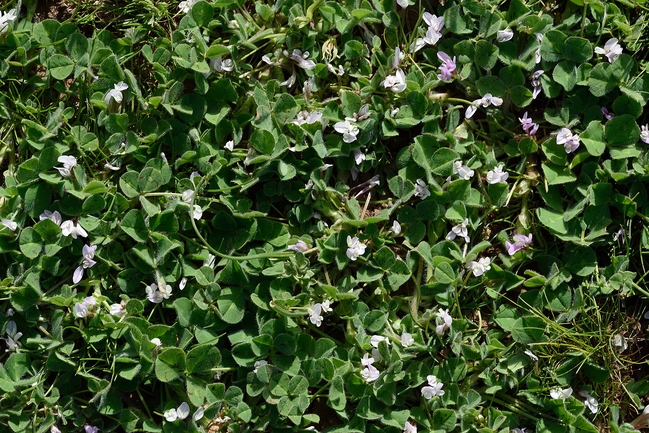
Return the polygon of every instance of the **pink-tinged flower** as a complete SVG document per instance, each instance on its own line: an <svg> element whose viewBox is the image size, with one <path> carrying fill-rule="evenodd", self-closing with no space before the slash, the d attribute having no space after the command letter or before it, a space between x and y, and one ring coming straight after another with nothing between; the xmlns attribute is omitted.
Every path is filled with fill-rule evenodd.
<svg viewBox="0 0 649 433"><path fill-rule="evenodd" d="M605 44L604 48L596 47L594 50L595 53L603 55L607 57L609 63L613 63L619 56L623 51L622 47L618 43L618 38L611 38Z"/></svg>
<svg viewBox="0 0 649 433"><path fill-rule="evenodd" d="M529 137L530 136L534 136L537 131L539 127L539 124L533 122L531 118L528 118L528 114L529 113L525 112L523 117L518 119L520 122L523 129Z"/></svg>
<svg viewBox="0 0 649 433"><path fill-rule="evenodd" d="M649 144L649 125L642 125L641 127L640 140L647 144Z"/></svg>
<svg viewBox="0 0 649 433"><path fill-rule="evenodd" d="M84 432L87 433L97 433L99 432L99 428L95 426L91 426L87 424L85 425L84 426Z"/></svg>
<svg viewBox="0 0 649 433"><path fill-rule="evenodd" d="M571 130L567 128L562 128L558 134L556 138L557 144L564 145L565 150L568 154L573 152L579 147L580 143L580 138L578 134L572 134Z"/></svg>
<svg viewBox="0 0 649 433"><path fill-rule="evenodd" d="M307 51L303 52L298 49L294 49L290 54L286 51L284 51L284 55L292 61L298 66L306 70L311 70L316 67L316 63L312 60L307 60L309 56L309 52Z"/></svg>
<svg viewBox="0 0 649 433"><path fill-rule="evenodd" d="M48 210L46 210L39 216L39 220L42 221L46 219L49 219L55 223L59 226L61 226L62 221L62 217L60 213L57 211L52 212Z"/></svg>
<svg viewBox="0 0 649 433"><path fill-rule="evenodd" d="M463 222L458 224L453 227L451 231L447 234L446 239L450 241L455 239L457 237L463 238L466 243L470 243L470 239L468 235L468 231L467 227L469 220L465 219Z"/></svg>
<svg viewBox="0 0 649 433"><path fill-rule="evenodd" d="M611 120L614 116L615 117L613 113L609 112L607 108L605 107L601 107L601 111L603 115L607 120Z"/></svg>
<svg viewBox="0 0 649 433"><path fill-rule="evenodd" d="M443 80L441 81L451 80L456 69L456 59L455 55L452 60L449 55L441 51L437 53L438 58L443 62L440 68L440 74L438 74L438 79Z"/></svg>
<svg viewBox="0 0 649 433"><path fill-rule="evenodd" d="M528 236L520 234L517 234L513 236L516 240L514 243L506 242L506 248L509 254L509 255L513 255L517 252L522 250L530 246L532 242L532 233Z"/></svg>
<svg viewBox="0 0 649 433"><path fill-rule="evenodd" d="M417 425L415 422L411 423L408 421L406 421L403 432L406 433L416 433L418 432Z"/></svg>
<svg viewBox="0 0 649 433"><path fill-rule="evenodd" d="M12 351L17 351L21 344L17 341L21 338L23 334L22 332L18 332L16 323L12 320L7 323L6 327L6 331L7 337L0 337L0 339L4 340L7 346L6 350L7 352Z"/></svg>

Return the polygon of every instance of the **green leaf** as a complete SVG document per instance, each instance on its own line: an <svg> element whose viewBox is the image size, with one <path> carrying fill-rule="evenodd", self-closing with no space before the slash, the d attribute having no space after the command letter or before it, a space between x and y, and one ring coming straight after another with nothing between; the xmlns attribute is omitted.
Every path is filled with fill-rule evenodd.
<svg viewBox="0 0 649 433"><path fill-rule="evenodd" d="M266 130L261 129L257 129L251 136L250 141L254 149L263 154L269 155L273 153L274 148L275 144L275 139L272 133Z"/></svg>
<svg viewBox="0 0 649 433"><path fill-rule="evenodd" d="M628 114L632 116L637 119L642 113L643 107L639 101L635 99L628 95L625 94L620 96L614 101L612 106L613 112L617 115Z"/></svg>
<svg viewBox="0 0 649 433"><path fill-rule="evenodd" d="M205 55L206 58L216 58L220 56L230 55L230 51L226 46L219 44L215 44L211 46L210 46Z"/></svg>
<svg viewBox="0 0 649 433"><path fill-rule="evenodd" d="M162 175L161 171L152 167L145 167L140 173L137 178L138 184L138 190L142 193L146 193L155 191L161 186L165 183Z"/></svg>
<svg viewBox="0 0 649 433"><path fill-rule="evenodd" d="M497 47L485 40L479 40L476 45L475 54L475 61L477 65L486 70L491 70L495 65L498 58L498 53L499 51Z"/></svg>
<svg viewBox="0 0 649 433"><path fill-rule="evenodd" d="M294 120L300 108L293 97L286 93L282 93L279 97L273 108L273 114L277 120L280 125L284 125Z"/></svg>
<svg viewBox="0 0 649 433"><path fill-rule="evenodd" d="M637 124L634 117L628 114L622 114L624 115L617 116L609 120L604 127L606 140L610 146L625 146L634 144L638 142L640 137L640 129Z"/></svg>
<svg viewBox="0 0 649 433"><path fill-rule="evenodd" d="M564 57L568 60L578 64L587 62L593 55L593 48L590 42L586 39L579 37L571 36L566 39L561 46L561 51Z"/></svg>
<svg viewBox="0 0 649 433"><path fill-rule="evenodd" d="M149 232L141 212L135 209L131 209L124 217L120 225L123 231L136 241L139 242L145 242L148 238Z"/></svg>
<svg viewBox="0 0 649 433"><path fill-rule="evenodd" d="M435 280L440 283L445 284L452 284L455 280L457 278L454 270L449 263L442 262L435 268L434 273Z"/></svg>
<svg viewBox="0 0 649 433"><path fill-rule="evenodd" d="M476 85L480 93L483 97L485 94L490 93L494 96L500 97L504 97L507 91L507 88L501 79L495 76L489 75L491 76L485 76L476 81Z"/></svg>
<svg viewBox="0 0 649 433"><path fill-rule="evenodd" d="M430 163L431 171L435 174L441 176L448 176L452 174L453 168L453 163L460 159L460 155L456 152L450 149L446 148L439 148L433 153Z"/></svg>
<svg viewBox="0 0 649 433"><path fill-rule="evenodd" d="M381 331L387 322L387 318L385 312L378 310L373 310L368 313L363 319L363 325L369 332L376 333Z"/></svg>
<svg viewBox="0 0 649 433"><path fill-rule="evenodd" d="M327 403L328 406L337 411L341 411L345 409L346 403L346 397L343 380L341 376L336 375L331 382Z"/></svg>
<svg viewBox="0 0 649 433"><path fill-rule="evenodd" d="M122 191L127 197L132 198L139 196L138 183L139 173L132 171L128 171L122 175L119 180L120 187Z"/></svg>
<svg viewBox="0 0 649 433"><path fill-rule="evenodd" d="M193 5L191 9L191 15L197 25L203 27L207 27L207 26L214 15L214 10L212 6L204 1L200 1Z"/></svg>
<svg viewBox="0 0 649 433"><path fill-rule="evenodd" d="M551 163L543 163L542 168L549 186L550 185L564 184L576 181L576 177L568 167L558 165Z"/></svg>
<svg viewBox="0 0 649 433"><path fill-rule="evenodd" d="M157 378L162 382L169 382L181 376L182 373L185 369L185 353L179 348L170 347L172 348L166 348L162 350L156 359L155 364L155 373Z"/></svg>
<svg viewBox="0 0 649 433"><path fill-rule="evenodd" d="M74 62L66 56L59 54L53 54L49 59L47 65L49 70L52 77L58 80L64 80L71 74L74 69Z"/></svg>
<svg viewBox="0 0 649 433"><path fill-rule="evenodd" d="M186 355L186 369L188 374L209 374L211 369L217 367L221 361L221 355L218 349L212 345L208 344L194 346Z"/></svg>
<svg viewBox="0 0 649 433"><path fill-rule="evenodd" d="M550 30L544 34L541 44L541 55L543 60L550 62L556 62L562 59L563 55L561 53L567 37L561 32L557 30Z"/></svg>
<svg viewBox="0 0 649 433"><path fill-rule="evenodd" d="M539 220L543 225L557 233L565 235L567 233L567 229L563 217L562 213L557 212L543 208L537 208L536 213Z"/></svg>
<svg viewBox="0 0 649 433"><path fill-rule="evenodd" d="M22 253L27 257L31 259L35 259L41 254L43 246L41 236L31 227L27 227L21 231L19 241L19 246Z"/></svg>
<svg viewBox="0 0 649 433"><path fill-rule="evenodd" d="M592 70L588 79L588 84L590 92L595 96L600 97L608 93L617 86L617 81L611 71L611 65L607 63L598 63Z"/></svg>
<svg viewBox="0 0 649 433"><path fill-rule="evenodd" d="M581 140L590 154L594 156L598 156L602 155L606 148L606 145L604 135L604 128L601 122L595 120L590 122L587 128L580 136Z"/></svg>
<svg viewBox="0 0 649 433"><path fill-rule="evenodd" d="M231 288L227 287L222 289L218 299L217 304L222 320L227 323L234 324L238 323L243 319L245 311L245 305L243 291L241 288Z"/></svg>
<svg viewBox="0 0 649 433"><path fill-rule="evenodd" d="M577 69L575 64L571 62L565 60L558 63L555 67L553 71L553 79L559 84L567 91L572 90L577 82Z"/></svg>
<svg viewBox="0 0 649 433"><path fill-rule="evenodd" d="M474 29L468 27L473 25L469 23L469 19L462 14L460 6L454 5L444 12L444 22L447 29L451 32L456 34L460 34L471 33Z"/></svg>
<svg viewBox="0 0 649 433"><path fill-rule="evenodd" d="M436 429L443 431L451 431L454 427L456 423L456 414L454 410L450 409L439 408L434 411L433 416L433 424Z"/></svg>

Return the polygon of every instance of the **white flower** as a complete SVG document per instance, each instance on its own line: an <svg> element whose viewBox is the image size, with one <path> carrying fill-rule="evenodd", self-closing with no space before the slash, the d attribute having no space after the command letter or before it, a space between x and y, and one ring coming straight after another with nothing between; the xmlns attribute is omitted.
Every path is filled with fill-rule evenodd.
<svg viewBox="0 0 649 433"><path fill-rule="evenodd" d="M92 246L84 245L82 251L83 256L84 258L82 264L75 269L73 276L73 283L76 284L80 282L83 277L84 270L90 268L97 263L93 260L95 251L97 247L97 245Z"/></svg>
<svg viewBox="0 0 649 433"><path fill-rule="evenodd" d="M88 313L88 309L86 305L83 303L75 303L75 308L74 306L75 312L75 316L79 318L83 318L87 317Z"/></svg>
<svg viewBox="0 0 649 433"><path fill-rule="evenodd" d="M234 147L234 143L233 140L228 140L224 146L224 148L230 151L233 151Z"/></svg>
<svg viewBox="0 0 649 433"><path fill-rule="evenodd" d="M394 93L398 93L403 92L406 88L406 78L404 73L401 69L397 69L394 75L389 75L380 83L384 88L389 89Z"/></svg>
<svg viewBox="0 0 649 433"><path fill-rule="evenodd" d="M465 118L470 118L474 115L477 110L477 106L475 104L475 100L473 104L468 106L465 113ZM480 101L482 100L477 100Z"/></svg>
<svg viewBox="0 0 649 433"><path fill-rule="evenodd" d="M512 39L514 34L512 30L509 27L504 30L501 30L497 32L497 42L503 42L508 41Z"/></svg>
<svg viewBox="0 0 649 433"><path fill-rule="evenodd" d="M536 362L539 360L538 356L535 355L531 350L527 349L526 349L524 353L528 356L534 361Z"/></svg>
<svg viewBox="0 0 649 433"><path fill-rule="evenodd" d="M3 225L12 231L16 231L18 227L17 223L11 220L5 219L3 217L2 221L2 225Z"/></svg>
<svg viewBox="0 0 649 433"><path fill-rule="evenodd" d="M262 365L266 365L269 363L265 360L259 360L254 363L254 368L253 372L256 373L257 373L259 367L264 366Z"/></svg>
<svg viewBox="0 0 649 433"><path fill-rule="evenodd" d="M168 422L173 422L178 419L182 420L188 417L190 412L189 406L185 401L176 409L171 409L163 413L163 415Z"/></svg>
<svg viewBox="0 0 649 433"><path fill-rule="evenodd" d="M558 399L565 400L569 398L572 394L573 391L571 387L570 387L563 389L557 388L550 391L550 395L552 399Z"/></svg>
<svg viewBox="0 0 649 433"><path fill-rule="evenodd" d="M292 251L301 252L303 253L310 249L310 248L302 239L298 240L296 244L288 246L287 249Z"/></svg>
<svg viewBox="0 0 649 433"><path fill-rule="evenodd" d="M347 248L346 254L349 259L353 261L357 260L359 256L363 255L366 249L366 245L359 241L358 237L352 237L348 235L347 240L348 250Z"/></svg>
<svg viewBox="0 0 649 433"><path fill-rule="evenodd" d="M412 346L414 343L414 339L410 333L405 332L401 335L400 339L401 343L404 348Z"/></svg>
<svg viewBox="0 0 649 433"><path fill-rule="evenodd" d="M647 144L649 144L649 124L647 125L642 125L641 127L640 140Z"/></svg>
<svg viewBox="0 0 649 433"><path fill-rule="evenodd" d="M360 148L358 148L353 150L354 158L356 165L360 165L366 158L366 155L362 152Z"/></svg>
<svg viewBox="0 0 649 433"><path fill-rule="evenodd" d="M397 220L394 220L391 229L395 235L399 235L400 234L402 230L401 226Z"/></svg>
<svg viewBox="0 0 649 433"><path fill-rule="evenodd" d="M479 259L476 263L476 261L471 261L468 267L472 271L474 276L478 277L482 275L487 271L491 269L490 265L491 261L488 257Z"/></svg>
<svg viewBox="0 0 649 433"><path fill-rule="evenodd" d="M168 422L174 422L178 418L177 413L175 407L164 412L163 415Z"/></svg>
<svg viewBox="0 0 649 433"><path fill-rule="evenodd" d="M59 157L58 156L57 161L63 164L63 167L53 167L58 170L62 177L70 177L72 169L77 165L77 161L75 157L63 155Z"/></svg>
<svg viewBox="0 0 649 433"><path fill-rule="evenodd" d="M580 138L578 134L573 135L571 130L567 128L562 128L558 134L556 138L556 142L560 145L564 145L566 153L571 153L579 147L580 143Z"/></svg>
<svg viewBox="0 0 649 433"><path fill-rule="evenodd" d="M109 90L104 99L104 102L108 105L110 105L112 99L118 104L119 104L123 101L123 97L122 92L128 89L128 85L122 81L114 85L114 89Z"/></svg>
<svg viewBox="0 0 649 433"><path fill-rule="evenodd" d="M538 70L533 73L531 83L532 81L533 89L533 99L536 99L537 97L540 93L542 89L542 86L540 80L540 76L544 74L544 70Z"/></svg>
<svg viewBox="0 0 649 433"><path fill-rule="evenodd" d="M315 110L310 113L307 111L302 111L297 114L296 119L291 122L297 125L308 124L312 124L316 122L322 122L322 116L323 112L319 110Z"/></svg>
<svg viewBox="0 0 649 433"><path fill-rule="evenodd" d="M0 12L0 35L5 34L8 30L8 26L14 24L18 17L18 8L14 8L6 12Z"/></svg>
<svg viewBox="0 0 649 433"><path fill-rule="evenodd" d="M119 317L123 317L126 313L126 311L123 305L115 303L110 306L110 314Z"/></svg>
<svg viewBox="0 0 649 433"><path fill-rule="evenodd" d="M444 17L438 17L425 11L422 18L429 27L424 38L424 42L430 45L434 45L438 42L442 35L441 31L444 27Z"/></svg>
<svg viewBox="0 0 649 433"><path fill-rule="evenodd" d="M200 0L187 0L179 3L178 7L182 13L187 13L191 10L192 6L198 2Z"/></svg>
<svg viewBox="0 0 649 433"><path fill-rule="evenodd" d="M474 174L474 170L470 169L468 166L464 165L462 161L455 161L453 167L453 172L454 174L458 174L459 177L465 180L469 180Z"/></svg>
<svg viewBox="0 0 649 433"><path fill-rule="evenodd" d="M422 180L418 178L415 184L415 189L414 196L416 197L420 197L422 201L423 200L424 200L430 196L431 194L426 183Z"/></svg>
<svg viewBox="0 0 649 433"><path fill-rule="evenodd" d="M580 397L581 395L585 399L583 403L593 414L596 414L598 410L598 402L595 398L590 395L588 391L583 390L579 392Z"/></svg>
<svg viewBox="0 0 649 433"><path fill-rule="evenodd" d="M535 64L536 64L540 63L542 59L541 52L541 45L543 37L543 34L539 33L536 33L536 38L539 45L535 52Z"/></svg>
<svg viewBox="0 0 649 433"><path fill-rule="evenodd" d="M610 38L605 44L604 48L596 47L593 51L598 54L605 55L610 63L613 63L619 56L623 51L622 47L618 43L618 38Z"/></svg>
<svg viewBox="0 0 649 433"><path fill-rule="evenodd" d="M363 368L362 367L361 374L362 378L367 382L372 382L378 379L380 372L377 368L370 364Z"/></svg>
<svg viewBox="0 0 649 433"><path fill-rule="evenodd" d="M442 319L442 323L436 327L436 333L441 336L448 329L450 329L452 322L452 318L449 313L449 310L444 310L440 308L436 314L436 317Z"/></svg>
<svg viewBox="0 0 649 433"><path fill-rule="evenodd" d="M348 119L342 122L338 122L334 125L334 129L339 133L343 134L343 141L346 143L350 143L355 142L360 131L358 127L355 123L350 122Z"/></svg>
<svg viewBox="0 0 649 433"><path fill-rule="evenodd" d="M179 283L179 288L181 291L185 288L188 281L186 277L183 277Z"/></svg>
<svg viewBox="0 0 649 433"><path fill-rule="evenodd" d="M22 332L18 332L16 323L12 320L7 322L6 329L7 338L2 338L5 342L7 346L6 351L17 351L20 345L18 341L22 336L23 334Z"/></svg>
<svg viewBox="0 0 649 433"><path fill-rule="evenodd" d="M503 164L501 164L494 169L495 170L490 170L487 174L486 179L489 184L505 183L508 178L509 174L507 172L503 172Z"/></svg>
<svg viewBox="0 0 649 433"><path fill-rule="evenodd" d="M324 318L321 316L322 312L322 305L319 303L315 303L312 308L308 308L309 318L312 324L314 324L318 327L320 327Z"/></svg>
<svg viewBox="0 0 649 433"><path fill-rule="evenodd" d="M443 387L443 383L437 381L437 379L434 375L430 375L427 377L429 385L422 388L422 396L428 400L435 396L439 396L444 395L445 392L441 389Z"/></svg>
<svg viewBox="0 0 649 433"><path fill-rule="evenodd" d="M42 221L46 219L49 219L55 223L59 226L61 226L62 221L62 217L60 213L57 211L52 212L48 210L46 210L39 216L39 220Z"/></svg>
<svg viewBox="0 0 649 433"><path fill-rule="evenodd" d="M374 358L370 357L368 353L365 353L362 359L361 358L361 363L363 366L367 366L371 365L375 362Z"/></svg>
<svg viewBox="0 0 649 433"><path fill-rule="evenodd" d="M206 266L211 268L212 270L213 268L214 270L216 257L212 253L208 253L208 257L207 260L204 261L202 266Z"/></svg>
<svg viewBox="0 0 649 433"><path fill-rule="evenodd" d="M390 70L394 70L399 69L400 64L405 58L405 53L402 53L399 47L396 47L394 53L392 63L392 69ZM407 6L407 2L406 1L406 6L401 6L405 8Z"/></svg>
<svg viewBox="0 0 649 433"><path fill-rule="evenodd" d="M330 72L338 76L343 76L345 71L343 65L339 65L337 70L335 67L335 66L329 63L327 63L327 67L329 71Z"/></svg>
<svg viewBox="0 0 649 433"><path fill-rule="evenodd" d="M378 348L381 341L386 341L386 342L389 346L390 342L389 339L386 337L378 335L373 335L370 339L370 343L374 348Z"/></svg>
<svg viewBox="0 0 649 433"><path fill-rule="evenodd" d="M193 196L194 198L195 191L191 190L192 189L188 189L184 191L183 192L181 198L182 201L186 203L191 203Z"/></svg>
<svg viewBox="0 0 649 433"><path fill-rule="evenodd" d="M305 60L310 56L308 51L303 52L298 49L294 49L290 55L287 51L284 51L284 55L294 62L298 66L306 70L311 70L316 67L316 63L311 60Z"/></svg>
<svg viewBox="0 0 649 433"><path fill-rule="evenodd" d="M202 216L203 212L201 207L198 205L193 205L193 208L192 215L195 220L200 220Z"/></svg>
<svg viewBox="0 0 649 433"><path fill-rule="evenodd" d="M402 8L404 8L408 7L408 0L397 0L397 4Z"/></svg>
<svg viewBox="0 0 649 433"><path fill-rule="evenodd" d="M61 430L59 429L54 425L52 425L50 429L50 433L61 433Z"/></svg>
<svg viewBox="0 0 649 433"><path fill-rule="evenodd" d="M82 226L71 220L67 220L61 224L61 231L64 236L71 236L75 239L77 239L77 236L88 237L88 233L84 230Z"/></svg>
<svg viewBox="0 0 649 433"><path fill-rule="evenodd" d="M470 243L470 239L468 235L468 231L467 227L469 220L465 219L462 223L460 223L453 227L451 231L447 234L446 239L450 241L455 239L457 237L463 238L466 243Z"/></svg>
<svg viewBox="0 0 649 433"><path fill-rule="evenodd" d="M161 303L164 297L162 292L159 291L157 286L155 283L146 287L147 298L150 302L155 303Z"/></svg>
<svg viewBox="0 0 649 433"><path fill-rule="evenodd" d="M417 426L416 424L412 424L408 421L406 421L403 432L406 433L417 433L418 431Z"/></svg>
<svg viewBox="0 0 649 433"><path fill-rule="evenodd" d="M330 300L326 300L321 303L322 311L326 313L332 312L333 310L330 305L334 302Z"/></svg>
<svg viewBox="0 0 649 433"><path fill-rule="evenodd" d="M204 411L203 407L199 407L195 412L193 416L192 417L193 421L198 421L204 417Z"/></svg>

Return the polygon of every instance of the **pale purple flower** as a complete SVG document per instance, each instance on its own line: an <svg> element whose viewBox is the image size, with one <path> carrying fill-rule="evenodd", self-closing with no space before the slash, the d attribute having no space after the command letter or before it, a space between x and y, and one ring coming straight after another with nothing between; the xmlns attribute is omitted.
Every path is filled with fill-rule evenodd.
<svg viewBox="0 0 649 433"><path fill-rule="evenodd" d="M512 39L514 35L513 31L512 31L509 27L504 30L499 30L497 33L497 42L503 42L508 41Z"/></svg>
<svg viewBox="0 0 649 433"><path fill-rule="evenodd" d="M420 197L422 201L423 200L424 200L430 196L431 194L428 188L428 187L424 181L420 179L417 179L415 185L415 189L414 196L416 197Z"/></svg>
<svg viewBox="0 0 649 433"><path fill-rule="evenodd" d="M39 220L42 221L46 219L49 219L55 223L59 226L61 226L62 222L62 218L61 214L57 211L52 212L48 210L46 210L39 216Z"/></svg>
<svg viewBox="0 0 649 433"><path fill-rule="evenodd" d="M562 128L558 134L556 138L557 144L564 145L565 150L568 154L573 152L579 147L580 143L580 138L578 134L572 134L571 130L567 128Z"/></svg>
<svg viewBox="0 0 649 433"><path fill-rule="evenodd" d="M316 63L311 60L307 60L309 56L309 52L307 51L303 52L298 49L294 49L290 54L286 51L284 51L284 55L294 62L298 66L306 70L311 70L316 67Z"/></svg>
<svg viewBox="0 0 649 433"><path fill-rule="evenodd" d="M641 127L640 140L647 144L649 144L649 125L642 125Z"/></svg>
<svg viewBox="0 0 649 433"><path fill-rule="evenodd" d="M84 428L85 433L97 433L99 432L99 428L95 426L91 426L85 423Z"/></svg>
<svg viewBox="0 0 649 433"><path fill-rule="evenodd" d="M601 111L604 117L608 120L610 120L615 117L613 113L609 112L607 108L605 107L601 107Z"/></svg>
<svg viewBox="0 0 649 433"><path fill-rule="evenodd" d="M264 365L267 365L268 363L268 361L264 360L259 360L254 363L254 368L253 372L256 373L258 372L258 368Z"/></svg>
<svg viewBox="0 0 649 433"><path fill-rule="evenodd" d="M163 299L167 299L171 296L172 288L170 285L165 285L161 283L160 286L154 283L146 287L147 298L150 302L155 303L162 303Z"/></svg>
<svg viewBox="0 0 649 433"><path fill-rule="evenodd" d="M82 264L77 267L74 272L73 277L73 283L76 284L80 282L83 276L85 269L89 269L97 263L93 259L94 255L97 245L90 246L84 245L82 250L83 260Z"/></svg>
<svg viewBox="0 0 649 433"><path fill-rule="evenodd" d="M456 70L456 59L455 55L452 60L449 55L441 51L437 53L438 58L443 62L440 68L440 74L438 74L438 79L442 81L450 80L453 78L453 74Z"/></svg>
<svg viewBox="0 0 649 433"><path fill-rule="evenodd" d="M540 80L540 76L544 74L544 70L538 70L533 73L531 83L532 81L533 91L533 99L536 99L537 97L540 93L542 89L542 86Z"/></svg>
<svg viewBox="0 0 649 433"><path fill-rule="evenodd" d="M464 165L462 161L455 161L453 167L453 173L458 175L461 179L468 180L472 178L474 174L474 170L470 169L468 166Z"/></svg>
<svg viewBox="0 0 649 433"><path fill-rule="evenodd" d="M457 236L463 238L466 243L470 243L470 239L468 235L468 231L467 227L469 220L465 219L463 222L458 224L453 227L451 231L447 234L446 239L450 241L454 240Z"/></svg>
<svg viewBox="0 0 649 433"><path fill-rule="evenodd" d="M426 35L424 39L427 44L432 45L436 44L442 36L441 31L445 25L443 16L438 17L425 11L422 18L429 27L427 31Z"/></svg>
<svg viewBox="0 0 649 433"><path fill-rule="evenodd" d="M613 63L619 56L623 51L622 47L618 43L618 38L610 38L605 44L604 48L596 47L594 50L595 53L603 55L607 57L609 63Z"/></svg>
<svg viewBox="0 0 649 433"><path fill-rule="evenodd" d="M338 76L343 76L345 72L343 65L339 65L337 69L336 68L335 66L329 63L327 63L327 67L329 71L330 72Z"/></svg>
<svg viewBox="0 0 649 433"><path fill-rule="evenodd" d="M408 0L397 0L397 4L402 8L404 8L408 7Z"/></svg>
<svg viewBox="0 0 649 433"><path fill-rule="evenodd" d="M412 423L412 424L408 421L406 421L403 431L405 433L418 433L417 425L416 423Z"/></svg>
<svg viewBox="0 0 649 433"><path fill-rule="evenodd" d="M307 111L302 111L297 114L296 119L291 122L296 125L308 124L312 124L316 122L322 122L322 116L323 112L319 110L315 110L310 113Z"/></svg>
<svg viewBox="0 0 649 433"><path fill-rule="evenodd" d="M22 332L18 332L16 323L12 320L8 322L7 321L6 330L7 337L2 337L0 339L4 340L7 346L6 350L7 352L12 351L17 351L20 345L21 344L17 341L21 338L23 334Z"/></svg>
<svg viewBox="0 0 649 433"><path fill-rule="evenodd" d="M87 317L88 313L88 307L83 303L75 303L75 308L74 306L75 312L75 316L79 318L83 318Z"/></svg>
<svg viewBox="0 0 649 433"><path fill-rule="evenodd" d="M302 252L303 253L310 249L310 248L302 239L298 240L296 244L291 245L287 247L287 250L298 252Z"/></svg>
<svg viewBox="0 0 649 433"><path fill-rule="evenodd" d="M372 382L378 379L380 372L377 368L370 364L363 368L362 367L361 374L362 378L367 382Z"/></svg>
<svg viewBox="0 0 649 433"><path fill-rule="evenodd" d="M533 122L531 118L528 118L528 114L529 113L525 112L523 117L518 119L520 122L523 129L526 133L527 135L532 136L536 133L539 127L539 124Z"/></svg>
<svg viewBox="0 0 649 433"><path fill-rule="evenodd" d="M532 234L528 235L517 234L512 237L517 240L513 243L506 241L506 248L509 254L509 255L513 255L517 252L522 250L530 246L532 242Z"/></svg>
<svg viewBox="0 0 649 433"><path fill-rule="evenodd" d="M541 45L543 37L543 34L539 33L536 33L536 38L539 45L536 51L535 52L535 64L536 64L540 63L542 59L541 54Z"/></svg>
<svg viewBox="0 0 649 433"><path fill-rule="evenodd" d="M208 76L213 71L221 73L226 72L231 72L234 68L234 63L232 59L222 59L222 56L218 56L210 61L211 70L208 72Z"/></svg>

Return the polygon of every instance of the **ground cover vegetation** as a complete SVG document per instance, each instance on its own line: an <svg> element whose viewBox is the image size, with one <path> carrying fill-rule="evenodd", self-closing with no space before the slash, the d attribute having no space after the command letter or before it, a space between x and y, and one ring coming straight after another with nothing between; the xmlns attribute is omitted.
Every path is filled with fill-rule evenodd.
<svg viewBox="0 0 649 433"><path fill-rule="evenodd" d="M268 0L39 2L3 2L0 17L0 325L0 422L15 432L201 431L454 432L636 432L649 426L647 366L649 211L646 184L649 170L647 8L645 1L385 0Z"/></svg>

